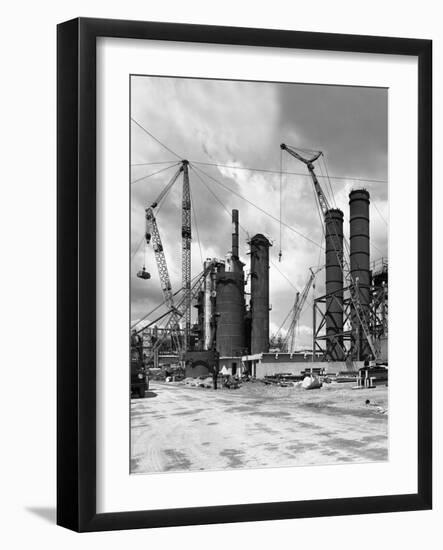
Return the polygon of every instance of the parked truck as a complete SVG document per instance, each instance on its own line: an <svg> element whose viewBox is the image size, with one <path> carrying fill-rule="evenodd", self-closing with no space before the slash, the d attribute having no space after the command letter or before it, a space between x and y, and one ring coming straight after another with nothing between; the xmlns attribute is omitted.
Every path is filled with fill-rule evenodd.
<svg viewBox="0 0 443 550"><path fill-rule="evenodd" d="M144 398L149 388L149 375L144 361L143 344L143 338L134 331L131 336L131 396L136 395L141 398Z"/></svg>

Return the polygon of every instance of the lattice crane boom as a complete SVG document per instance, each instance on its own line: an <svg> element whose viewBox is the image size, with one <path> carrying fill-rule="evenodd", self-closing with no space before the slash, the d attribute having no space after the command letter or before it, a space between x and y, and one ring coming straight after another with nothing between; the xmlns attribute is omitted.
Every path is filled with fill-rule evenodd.
<svg viewBox="0 0 443 550"><path fill-rule="evenodd" d="M191 200L189 179L188 164L187 160L182 160L183 178L182 213L182 285L185 295L185 308L184 319L185 323L184 330L184 340L185 349L189 349L191 324L191 242L192 238L191 217Z"/></svg>
<svg viewBox="0 0 443 550"><path fill-rule="evenodd" d="M171 312L171 320L170 324L172 332L172 336L179 351L182 349L179 332L179 322L180 318L175 307L171 283L164 250L154 212L152 207L146 208L146 221L145 236L147 245L152 242L152 245L155 257L160 280L161 287L165 302L168 308Z"/></svg>
<svg viewBox="0 0 443 550"><path fill-rule="evenodd" d="M284 342L284 349L291 353L295 352L295 330L300 317L302 311L306 302L309 292L314 281L316 274L323 268L319 268L314 272L311 267L310 270L311 274L301 294L297 292L292 312L291 322L286 336Z"/></svg>

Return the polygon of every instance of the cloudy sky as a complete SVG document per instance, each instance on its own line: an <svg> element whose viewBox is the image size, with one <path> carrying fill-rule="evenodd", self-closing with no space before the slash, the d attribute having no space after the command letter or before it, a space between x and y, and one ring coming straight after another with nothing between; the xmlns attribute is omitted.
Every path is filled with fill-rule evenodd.
<svg viewBox="0 0 443 550"><path fill-rule="evenodd" d="M332 191L326 178L319 179L331 203L342 209L345 215L345 234L349 233L348 194L351 189L365 187L371 194L371 261L387 255L388 188L387 183L387 89L314 85L225 81L136 76L131 81L131 117L169 149L164 147L135 123L131 122L131 317L135 322L163 300L152 249L141 244L144 230L144 210L167 184L176 170L172 164L182 158L191 160L190 178L193 211L192 274L202 272L202 259L210 257L224 258L231 245L230 209L237 208L240 213L240 254L247 272L249 268L247 237L261 232L272 241L270 278L271 332L275 332L287 314L295 296L296 289L302 290L309 276L309 267L324 263L322 231L311 180L305 165L286 154L280 155L281 142L302 148L323 151L325 160L316 161L318 176L329 174ZM181 179L179 179L163 203L157 217L174 292L181 287ZM312 314L309 301L301 317L297 343L301 346L310 344ZM146 256L146 267L153 277L148 282L135 276ZM315 292L318 297L324 290L324 270L318 274ZM283 174L280 197L280 163L285 171L301 174ZM280 246L280 202L282 206L282 237ZM251 168L276 172L251 171L240 168ZM277 260L281 245L282 261ZM154 176L150 174L168 168Z"/></svg>

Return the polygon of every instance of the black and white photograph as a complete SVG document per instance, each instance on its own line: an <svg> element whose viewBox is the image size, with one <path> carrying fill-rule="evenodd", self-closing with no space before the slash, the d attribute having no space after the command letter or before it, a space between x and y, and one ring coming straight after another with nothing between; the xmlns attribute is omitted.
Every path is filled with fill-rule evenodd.
<svg viewBox="0 0 443 550"><path fill-rule="evenodd" d="M98 541L111 550L126 546L185 550L268 549L300 547L334 550L434 549L441 546L443 485L434 474L443 457L443 401L438 394L443 382L441 334L443 325L442 246L443 162L435 152L443 149L443 33L435 1L425 0L418 10L399 9L395 3L358 4L345 0L312 4L240 2L107 2L100 0L5 3L3 33L2 140L4 154L2 186L2 367L2 548L26 550L44 541L45 550L97 549Z"/></svg>
<svg viewBox="0 0 443 550"><path fill-rule="evenodd" d="M131 310L130 343L131 394L131 474L381 462L389 460L388 399L388 90L384 88L347 87L298 83L253 82L130 75Z"/></svg>

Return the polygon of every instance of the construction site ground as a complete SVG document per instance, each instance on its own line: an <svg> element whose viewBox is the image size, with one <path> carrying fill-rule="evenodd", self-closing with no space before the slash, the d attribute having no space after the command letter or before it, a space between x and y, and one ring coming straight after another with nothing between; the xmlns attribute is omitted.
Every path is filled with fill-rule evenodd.
<svg viewBox="0 0 443 550"><path fill-rule="evenodd" d="M140 473L273 467L386 461L388 457L388 389L384 383L373 389L352 389L355 383L327 384L316 390L307 390L297 387L268 386L258 381L245 383L237 390L190 387L181 383L168 383L153 381L145 399L131 399L131 473Z"/></svg>

